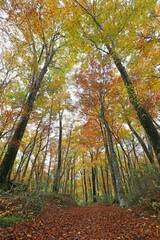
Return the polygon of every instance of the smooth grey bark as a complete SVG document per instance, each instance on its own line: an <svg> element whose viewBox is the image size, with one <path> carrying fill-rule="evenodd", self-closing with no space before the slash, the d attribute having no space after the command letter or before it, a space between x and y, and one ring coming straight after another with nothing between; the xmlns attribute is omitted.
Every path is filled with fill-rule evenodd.
<svg viewBox="0 0 160 240"><path fill-rule="evenodd" d="M84 154L82 157L84 167L83 165L83 176L84 188L85 200L86 204L88 202L88 198L87 185L86 174L85 163L84 158Z"/></svg>
<svg viewBox="0 0 160 240"><path fill-rule="evenodd" d="M145 136L147 144L147 148L151 157L152 157L153 160L154 158L153 148L149 140L147 135ZM158 128L157 127L157 129L158 129Z"/></svg>
<svg viewBox="0 0 160 240"><path fill-rule="evenodd" d="M66 176L64 176L64 184L62 185L64 185L62 189L63 189L63 193L67 194L68 190L69 190L68 187L68 180L69 182L71 168L69 166L66 170Z"/></svg>
<svg viewBox="0 0 160 240"><path fill-rule="evenodd" d="M28 189L32 178L35 171L36 182L37 185L37 177L35 169L36 171L36 168L37 160L40 154L44 149L46 145L42 146L43 138L43 134L44 128L41 132L40 136L40 140L37 152L36 153L34 159L32 163L32 167L29 175L29 178L28 178L26 186L27 188Z"/></svg>
<svg viewBox="0 0 160 240"><path fill-rule="evenodd" d="M72 157L71 156L68 160L70 150L71 138L72 134L72 130L70 130L69 135L67 139L67 144L66 153L64 150L65 153L63 157L63 164L64 166L60 176L60 180L63 176L64 174L65 176L65 172L68 167L70 167L71 161L72 161Z"/></svg>
<svg viewBox="0 0 160 240"><path fill-rule="evenodd" d="M102 179L103 188L104 194L107 194L106 187L105 179L104 176L103 167L101 165L100 168Z"/></svg>
<svg viewBox="0 0 160 240"><path fill-rule="evenodd" d="M46 144L45 145L45 149L44 154L40 168L39 173L38 171L38 175L37 184L40 184L38 183L42 184L43 178L44 168L47 155L49 146L50 131L50 129L48 129L47 140Z"/></svg>
<svg viewBox="0 0 160 240"><path fill-rule="evenodd" d="M109 124L108 123L105 116L105 103L104 94L103 90L100 90L99 92L101 108L101 116L100 116L103 122L107 133L108 139L109 148L111 159L112 164L115 176L116 190L117 195L117 199L121 207L122 206L124 205L124 190L122 184L122 180L119 169L118 162L116 154L114 147L113 138L112 140L112 135Z"/></svg>
<svg viewBox="0 0 160 240"><path fill-rule="evenodd" d="M25 164L24 170L23 171L22 176L20 180L21 184L25 183L24 182L24 181L26 174L29 164L31 157L32 154L36 144L37 138L39 132L39 128L41 124L42 120L43 119L41 119L38 124L36 130L33 140L33 142L30 149L27 159L26 163Z"/></svg>
<svg viewBox="0 0 160 240"><path fill-rule="evenodd" d="M118 139L118 143L120 146L124 154L124 159L126 167L126 172L127 170L128 174L130 174L131 168L131 159L129 155L129 151L127 152L124 147L122 141ZM126 160L127 158L128 162Z"/></svg>
<svg viewBox="0 0 160 240"><path fill-rule="evenodd" d="M49 145L50 136L51 130L52 116L53 112L52 107L53 109L53 98L52 101L50 111L49 119L48 130L47 137L46 146L42 162L39 173L39 177L38 182L42 183L43 174L44 170L44 167L48 151Z"/></svg>
<svg viewBox="0 0 160 240"><path fill-rule="evenodd" d="M73 182L74 180L73 185L73 194L72 194L75 198L76 192L76 172L75 163L76 159L74 157L73 162L73 167L74 165L73 170Z"/></svg>
<svg viewBox="0 0 160 240"><path fill-rule="evenodd" d="M85 200L87 204L88 201L88 196L87 187L86 174L86 170L84 166L83 171L83 176L84 186L85 196Z"/></svg>
<svg viewBox="0 0 160 240"><path fill-rule="evenodd" d="M92 179L92 186L93 198L93 202L97 202L96 193L96 182L95 171L94 167L91 167Z"/></svg>
<svg viewBox="0 0 160 240"><path fill-rule="evenodd" d="M58 163L54 178L53 187L53 192L54 192L58 193L59 192L60 184L60 175L61 171L62 159L62 131L63 125L62 127L62 122L63 110L61 113L59 110L59 132L58 147Z"/></svg>
<svg viewBox="0 0 160 240"><path fill-rule="evenodd" d="M95 174L96 182L96 186L97 196L99 196L99 178L98 177L99 175L97 165L95 168Z"/></svg>
<svg viewBox="0 0 160 240"><path fill-rule="evenodd" d="M128 187L125 174L124 172L124 168L123 167L121 158L119 150L117 143L116 144L116 148L118 156L119 164L120 168L123 181L124 186L125 188L125 192L128 193L129 189L128 191Z"/></svg>
<svg viewBox="0 0 160 240"><path fill-rule="evenodd" d="M105 127L108 129L106 129L108 134L109 148L111 157L112 165L114 170L116 185L118 201L120 205L123 205L124 203L124 192L122 184L122 181L119 169L117 157L115 152L113 143L112 136L109 126L106 120L105 121Z"/></svg>
<svg viewBox="0 0 160 240"><path fill-rule="evenodd" d="M91 171L92 181L92 190L93 202L97 202L97 198L96 197L97 193L96 188L96 178L95 171L95 167L91 167ZM93 154L94 153L90 152L91 164L93 161Z"/></svg>
<svg viewBox="0 0 160 240"><path fill-rule="evenodd" d="M17 123L19 117L20 117L22 110L21 108L21 110L16 117L13 123L13 125L9 131L10 133L8 137L8 140L6 142L0 155L0 159L2 159L4 154L5 154L6 149L10 141L10 137L11 139L15 129L15 127Z"/></svg>
<svg viewBox="0 0 160 240"><path fill-rule="evenodd" d="M30 115L32 111L35 100L41 85L41 83L43 79L52 60L54 53L53 53L47 57L46 58L44 65L39 73L37 73L37 76L34 76L34 80L31 87L27 100L24 105L23 111L18 124L16 128L12 138L8 146L8 148L0 166L0 188L6 190L10 188L9 184L11 172L13 167L16 156L18 151L27 125L29 120Z"/></svg>
<svg viewBox="0 0 160 240"><path fill-rule="evenodd" d="M147 147L145 143L141 137L135 130L132 126L130 121L128 120L130 119L127 119L127 123L130 129L141 145L150 162L151 164L155 164L154 163L153 155L150 154L150 152Z"/></svg>
<svg viewBox="0 0 160 240"><path fill-rule="evenodd" d="M160 165L160 134L159 134L157 129L155 126L152 118L148 112L142 104L138 98L133 84L130 77L129 76L126 69L123 65L120 59L116 56L115 49L112 49L108 44L107 46L108 50L112 57L117 68L120 73L124 83L125 87L126 87L130 102L134 108L137 113L139 120L147 135L152 145L159 165Z"/></svg>
<svg viewBox="0 0 160 240"><path fill-rule="evenodd" d="M81 198L85 199L85 192L84 188L83 175L83 171L81 169L80 174L81 172L81 179L82 191L82 195L83 197Z"/></svg>
<svg viewBox="0 0 160 240"><path fill-rule="evenodd" d="M116 183L116 179L114 170L112 162L112 160L109 150L108 145L106 141L106 136L107 134L106 129L103 129L102 122L100 122L100 128L103 139L105 149L105 153L108 160L110 170L111 174L112 183L114 191L115 199L115 201L118 201L117 190ZM109 191L109 187L108 176L109 176L108 171L108 167L107 170L107 183L108 189Z"/></svg>
<svg viewBox="0 0 160 240"><path fill-rule="evenodd" d="M23 154L21 158L21 160L18 167L15 175L13 179L14 182L18 182L20 178L20 175L22 171L22 166L23 168L26 159L27 159L30 149L31 145L31 140L26 146L24 149Z"/></svg>
<svg viewBox="0 0 160 240"><path fill-rule="evenodd" d="M50 156L48 169L47 174L46 187L46 191L48 191L50 183L50 176L52 161L52 157Z"/></svg>
<svg viewBox="0 0 160 240"><path fill-rule="evenodd" d="M92 189L91 178L92 177L88 176L88 186L89 192L88 190L90 198L91 200L93 197Z"/></svg>
<svg viewBox="0 0 160 240"><path fill-rule="evenodd" d="M70 191L71 197L73 194L73 184L75 180L74 177L74 167L71 167L70 174Z"/></svg>
<svg viewBox="0 0 160 240"><path fill-rule="evenodd" d="M109 167L106 163L105 167L106 177L107 191L108 195L111 197L113 197L111 184L110 183L109 169ZM112 176L111 177L112 179Z"/></svg>

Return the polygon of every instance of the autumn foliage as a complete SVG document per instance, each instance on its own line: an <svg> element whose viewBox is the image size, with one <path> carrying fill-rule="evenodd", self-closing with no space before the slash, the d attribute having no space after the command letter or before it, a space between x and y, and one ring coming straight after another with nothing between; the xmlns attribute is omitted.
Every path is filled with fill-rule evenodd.
<svg viewBox="0 0 160 240"><path fill-rule="evenodd" d="M159 112L160 98L159 29L159 1L150 0L142 1L98 1L76 0L72 1L44 0L30 0L18 1L1 1L0 14L0 123L0 188L2 192L10 190L53 192L65 194L69 194L81 204L86 205L104 201L111 205L115 203L125 208L135 203L144 203L158 214L159 204L156 196L159 195L160 139ZM134 235L134 231L114 230L108 214L117 214L116 228L120 223L122 216L126 214L127 228L134 226L135 233L138 234L138 223L141 230L143 224L132 218L127 211L120 210L115 207L105 208L98 207L94 208L85 208L92 220L94 214L98 214L96 229L91 237L95 235L97 230L98 239L109 239L118 239L118 233L121 239L150 239L152 226L149 219L145 224L141 235ZM46 217L57 226L57 230L50 230L54 240L62 227L62 236L74 239L89 239L86 226L85 230L75 228L65 231L61 225L55 224L60 220L52 218L46 210ZM68 218L68 214L73 214L73 223L77 216L82 216L79 209L65 211L53 210L53 214L64 214L63 224ZM100 228L104 229L104 225L107 221L112 231L101 237ZM26 232L21 237L17 229L20 224L10 233L22 239L26 237ZM28 238L37 237L34 231L29 233ZM156 225L154 225L154 239L158 236ZM105 218L102 208L107 212ZM91 223L87 223L89 232ZM151 195L155 197L150 201ZM43 222L45 231L47 227Z"/></svg>

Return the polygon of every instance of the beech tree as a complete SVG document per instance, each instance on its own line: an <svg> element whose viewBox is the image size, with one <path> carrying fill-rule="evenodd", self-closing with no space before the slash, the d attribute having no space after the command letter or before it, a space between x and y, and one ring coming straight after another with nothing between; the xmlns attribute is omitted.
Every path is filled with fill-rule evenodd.
<svg viewBox="0 0 160 240"><path fill-rule="evenodd" d="M56 171L54 177L53 187L53 191L54 191L58 193L60 188L60 178L62 177L61 175L62 165L62 161L66 159L64 158L66 157L62 156L62 152L63 134L63 117L65 120L64 115L64 111L70 109L70 104L69 106L70 101L70 97L69 93L68 93L64 90L61 90L57 96L56 101L55 99L56 104L55 104L57 109L58 125L58 144L57 159L58 161ZM69 152L69 149L68 150Z"/></svg>
<svg viewBox="0 0 160 240"><path fill-rule="evenodd" d="M148 0L144 2L134 1L136 2L120 1L100 1L102 2L94 1L79 1L75 0L75 3L80 7L82 14L78 16L79 29L83 35L83 39L86 38L90 43L94 47L102 52L113 61L117 69L121 76L127 91L130 102L137 113L139 120L143 127L152 145L159 164L160 166L160 136L151 116L137 95L133 81L134 75L129 73L129 69L127 69L128 61L130 62L135 61L135 55L138 54L143 55L143 51L150 41L152 42L152 47L156 50L157 34L157 30L154 26L157 26L155 9L157 1L152 0ZM137 48L143 39L144 48L139 52ZM143 13L139 10L143 8ZM86 27L89 23L90 28ZM126 58L130 58L130 61Z"/></svg>
<svg viewBox="0 0 160 240"><path fill-rule="evenodd" d="M17 49L17 53L19 53L20 60L23 64L27 64L27 71L29 71L28 78L28 92L27 97L23 105L23 109L17 126L8 146L7 150L0 167L0 187L6 189L9 187L9 182L10 176L17 153L27 125L36 99L43 80L48 73L50 67L60 67L63 65L56 59L60 59L61 50L66 44L65 34L63 30L63 21L60 20L59 15L64 9L60 2L56 1L45 1L47 2L36 0L38 1L26 1L24 4L11 1L4 2L2 6L4 13L6 16L5 21L7 21L10 29L13 33L12 40L13 38L13 47ZM16 34L20 35L17 38ZM64 51L67 51L66 47Z"/></svg>
<svg viewBox="0 0 160 240"><path fill-rule="evenodd" d="M79 93L80 99L83 105L82 107L87 116L94 116L97 120L102 133L102 135L106 135L107 139L107 144L104 140L104 146L105 146L109 164L111 169L113 186L114 186L115 196L115 201L119 202L122 206L124 203L124 193L121 176L119 169L117 157L116 152L114 148L114 143L111 129L110 125L111 119L109 112L110 104L106 102L109 98L111 89L110 86L110 82L113 74L110 66L101 59L101 62L97 61L98 62L94 61L94 57L93 56L86 67L86 63L84 70L82 66L82 71L75 75L77 82L82 88L82 92ZM104 127L105 131L102 131ZM109 152L108 150L109 147Z"/></svg>
<svg viewBox="0 0 160 240"><path fill-rule="evenodd" d="M101 138L100 131L99 127L95 119L89 116L88 120L85 124L81 126L80 131L79 141L77 142L77 146L81 147L80 156L81 160L80 160L82 168L80 169L83 169L81 173L82 177L83 194L86 202L88 201L87 187L87 183L86 179L87 175L89 175L90 181L90 185L91 197L93 201L93 202L97 202L97 197L99 194L99 184L98 177L99 179L98 170L98 166L102 166L103 165L103 161L101 161L102 157L103 143Z"/></svg>

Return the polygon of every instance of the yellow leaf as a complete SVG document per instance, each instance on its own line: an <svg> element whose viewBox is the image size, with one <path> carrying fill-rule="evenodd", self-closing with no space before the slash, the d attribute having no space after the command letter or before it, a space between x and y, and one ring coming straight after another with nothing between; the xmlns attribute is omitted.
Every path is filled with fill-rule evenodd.
<svg viewBox="0 0 160 240"><path fill-rule="evenodd" d="M32 237L32 235L28 234L27 233L27 237Z"/></svg>

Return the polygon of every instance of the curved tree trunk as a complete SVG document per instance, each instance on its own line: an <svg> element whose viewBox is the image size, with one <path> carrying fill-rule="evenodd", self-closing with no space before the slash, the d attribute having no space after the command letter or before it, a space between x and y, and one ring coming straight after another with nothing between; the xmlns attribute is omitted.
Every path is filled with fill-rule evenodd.
<svg viewBox="0 0 160 240"><path fill-rule="evenodd" d="M145 143L138 133L135 131L131 124L129 120L127 118L127 123L130 129L137 139L141 145L150 162L152 164L154 164L153 156L151 155Z"/></svg>
<svg viewBox="0 0 160 240"><path fill-rule="evenodd" d="M8 148L0 167L0 188L6 190L10 189L10 177L14 162L22 140L26 127L28 123L31 112L33 108L34 103L42 81L49 65L51 60L52 59L46 59L44 66L36 79L34 79L34 84L32 84L31 91L30 89L29 95L23 109L22 115L16 128L12 138L8 146Z"/></svg>
<svg viewBox="0 0 160 240"><path fill-rule="evenodd" d="M130 102L134 108L137 113L139 120L145 131L152 145L159 165L160 165L160 134L159 134L157 129L154 124L152 118L148 112L139 100L135 91L134 85L133 84L127 72L120 59L117 57L114 48L112 51L112 49L108 44L107 46L108 50L113 59L116 66L121 75L121 76L126 87Z"/></svg>

